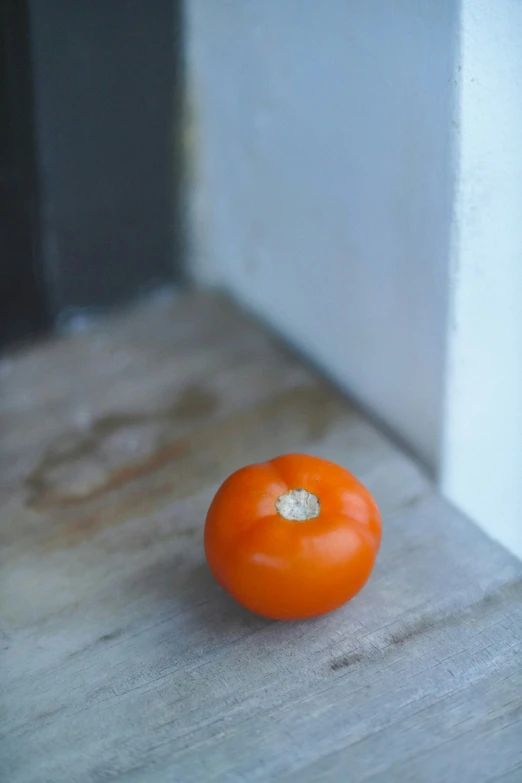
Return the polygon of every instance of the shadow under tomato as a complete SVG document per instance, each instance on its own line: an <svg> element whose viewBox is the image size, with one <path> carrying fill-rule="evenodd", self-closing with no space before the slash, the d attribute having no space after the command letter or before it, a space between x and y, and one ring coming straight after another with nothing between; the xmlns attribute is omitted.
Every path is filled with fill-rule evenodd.
<svg viewBox="0 0 522 783"><path fill-rule="evenodd" d="M256 615L242 606L217 584L205 561L189 570L185 587L179 592L178 599L190 615L193 625L204 625L211 636L222 636L224 642L232 634L241 631L250 632L263 629L275 621Z"/></svg>
<svg viewBox="0 0 522 783"><path fill-rule="evenodd" d="M232 638L267 627L272 621L254 614L240 605L217 584L208 567L206 561L190 562L180 554L172 556L141 572L132 585L132 593L152 606L154 611L160 613L172 610L172 628L181 627L190 634L204 629L203 637L213 644L228 643Z"/></svg>

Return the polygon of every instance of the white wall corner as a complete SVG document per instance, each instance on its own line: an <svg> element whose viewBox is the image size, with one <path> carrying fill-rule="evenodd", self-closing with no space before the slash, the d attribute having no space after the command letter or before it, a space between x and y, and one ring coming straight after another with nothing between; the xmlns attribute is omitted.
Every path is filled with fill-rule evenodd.
<svg viewBox="0 0 522 783"><path fill-rule="evenodd" d="M514 0L463 0L461 9L456 132L458 174L454 206L445 398L440 476L444 493L492 536L522 558L522 4Z"/></svg>
<svg viewBox="0 0 522 783"><path fill-rule="evenodd" d="M421 0L399 3L388 0L283 0L209 2L186 0L190 113L191 209L193 228L193 273L201 283L222 286L281 332L409 444L439 477L444 493L487 532L522 557L522 4L516 0Z"/></svg>

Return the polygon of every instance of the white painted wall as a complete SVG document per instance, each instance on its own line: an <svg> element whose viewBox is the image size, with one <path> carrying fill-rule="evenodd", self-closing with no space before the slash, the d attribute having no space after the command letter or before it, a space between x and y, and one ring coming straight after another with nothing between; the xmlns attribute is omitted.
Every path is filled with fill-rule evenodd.
<svg viewBox="0 0 522 783"><path fill-rule="evenodd" d="M187 0L191 181L195 276L204 283L224 286L308 354L339 383L397 432L440 477L444 492L490 533L522 557L522 3L515 0L222 0Z"/></svg>
<svg viewBox="0 0 522 783"><path fill-rule="evenodd" d="M196 271L200 281L222 284L279 329L408 441L429 465L436 464L441 411L451 190L450 133L454 0L328 0L324 4L313 0L230 0L223 2L188 0L189 66L193 129L197 136L198 176L195 182Z"/></svg>
<svg viewBox="0 0 522 783"><path fill-rule="evenodd" d="M443 451L440 459L442 484L445 493L486 530L522 558L522 4L516 0L465 0L462 6L458 114L458 186L456 192L449 328Z"/></svg>

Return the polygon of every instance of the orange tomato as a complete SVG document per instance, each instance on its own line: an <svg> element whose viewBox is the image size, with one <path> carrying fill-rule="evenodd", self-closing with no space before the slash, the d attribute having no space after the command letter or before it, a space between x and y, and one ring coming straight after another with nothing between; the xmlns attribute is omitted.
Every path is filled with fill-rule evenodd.
<svg viewBox="0 0 522 783"><path fill-rule="evenodd" d="M381 521L377 505L368 490L347 470L329 461L301 454L287 454L267 462L244 467L231 475L221 486L210 505L205 526L205 551L209 566L218 583L240 603L254 612L272 619L299 619L313 617L336 609L358 593L370 576L381 540Z"/></svg>

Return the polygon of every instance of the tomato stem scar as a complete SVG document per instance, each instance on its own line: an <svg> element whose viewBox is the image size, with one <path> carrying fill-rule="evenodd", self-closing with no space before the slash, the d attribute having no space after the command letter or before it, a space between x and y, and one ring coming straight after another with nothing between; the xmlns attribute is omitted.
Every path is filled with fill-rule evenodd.
<svg viewBox="0 0 522 783"><path fill-rule="evenodd" d="M277 498L276 505L277 511L284 519L301 522L316 518L320 513L320 502L317 496L303 488L295 488Z"/></svg>

